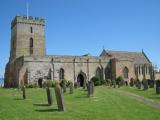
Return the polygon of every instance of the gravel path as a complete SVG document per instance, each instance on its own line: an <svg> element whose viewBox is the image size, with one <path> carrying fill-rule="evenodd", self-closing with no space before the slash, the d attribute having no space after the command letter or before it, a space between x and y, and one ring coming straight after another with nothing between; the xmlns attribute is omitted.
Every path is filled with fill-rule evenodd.
<svg viewBox="0 0 160 120"><path fill-rule="evenodd" d="M160 102L156 101L152 99L146 98L142 96L136 95L136 94L121 90L113 90L116 92L120 94L126 95L136 100L148 105L157 109L160 109Z"/></svg>

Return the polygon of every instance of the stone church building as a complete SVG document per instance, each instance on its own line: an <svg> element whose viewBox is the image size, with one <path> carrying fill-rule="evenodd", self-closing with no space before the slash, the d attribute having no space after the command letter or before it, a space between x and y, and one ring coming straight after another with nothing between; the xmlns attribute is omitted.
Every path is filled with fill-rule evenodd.
<svg viewBox="0 0 160 120"><path fill-rule="evenodd" d="M80 56L73 56L67 55L63 56L57 55L47 55L45 45L45 19L36 17L16 16L13 20L11 24L11 37L10 56L9 61L6 66L5 75L5 87L16 87L21 85L30 83L35 82L39 85L43 83L43 81L48 80L64 80L62 79L70 80L74 82L80 82L81 86L95 76L99 77L101 79L109 79L113 80L120 76L122 76L124 80L129 82L131 78L139 78L140 80L145 79L154 79L154 74L152 64L144 52L133 52L115 51L111 51L103 49L102 53L98 56L92 56L88 54Z"/></svg>

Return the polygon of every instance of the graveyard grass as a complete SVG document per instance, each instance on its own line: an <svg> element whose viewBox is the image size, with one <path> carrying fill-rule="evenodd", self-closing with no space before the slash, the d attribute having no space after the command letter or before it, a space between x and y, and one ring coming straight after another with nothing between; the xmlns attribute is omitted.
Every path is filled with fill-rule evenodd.
<svg viewBox="0 0 160 120"><path fill-rule="evenodd" d="M135 87L128 87L130 86L126 87L124 87L126 86L122 87L119 89L130 92L131 93L138 94L136 95L142 96L146 98L153 99L155 101L159 101L160 103L160 95L157 95L156 92L156 88L149 88L148 90L138 89Z"/></svg>
<svg viewBox="0 0 160 120"><path fill-rule="evenodd" d="M57 110L56 100L55 96L54 89L52 89L53 101L53 105L51 106L47 106L47 100L46 89L37 88L31 89L26 89L26 100L22 100L22 95L20 92L19 94L17 89L0 89L0 120L159 120L160 118L160 110L150 107L131 98L127 96L119 94L113 91L114 88L109 88L101 86L102 87L96 87L95 90L94 97L87 98L87 91L82 90L82 88L80 89L76 89L73 94L69 94L69 90L68 89L66 93L63 93L63 96L65 104L66 111L65 112L61 112ZM132 88L120 88L121 90L126 89L129 91Z"/></svg>

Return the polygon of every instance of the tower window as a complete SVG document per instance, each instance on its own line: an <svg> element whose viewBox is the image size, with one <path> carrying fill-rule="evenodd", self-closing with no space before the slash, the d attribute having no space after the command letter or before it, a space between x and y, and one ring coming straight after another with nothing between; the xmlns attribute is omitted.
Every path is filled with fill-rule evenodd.
<svg viewBox="0 0 160 120"><path fill-rule="evenodd" d="M33 29L34 28L30 27L30 33L33 33Z"/></svg>
<svg viewBox="0 0 160 120"><path fill-rule="evenodd" d="M30 38L30 55L34 54L33 53L33 38Z"/></svg>

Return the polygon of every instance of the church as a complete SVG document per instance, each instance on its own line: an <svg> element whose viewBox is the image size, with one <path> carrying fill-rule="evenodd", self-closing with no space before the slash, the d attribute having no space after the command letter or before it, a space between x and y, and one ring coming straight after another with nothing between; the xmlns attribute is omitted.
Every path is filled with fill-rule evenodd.
<svg viewBox="0 0 160 120"><path fill-rule="evenodd" d="M102 53L98 56L92 56L88 54L80 56L74 56L66 55L62 56L58 55L46 55L45 38L45 21L43 18L28 16L30 17L22 16L16 16L11 23L11 34L10 57L5 69L5 80L4 87L16 87L34 82L35 82L39 85L43 84L44 81L49 80L69 80L73 82L80 82L81 87L87 82L91 80L95 76L101 79L109 79L114 80L120 76L125 80L123 81L129 82L131 78L135 79L138 78L139 80L148 79L154 79L154 72L151 61L149 59L143 51L139 52L117 51L112 51L103 49Z"/></svg>

